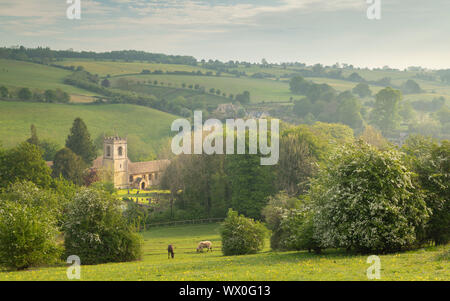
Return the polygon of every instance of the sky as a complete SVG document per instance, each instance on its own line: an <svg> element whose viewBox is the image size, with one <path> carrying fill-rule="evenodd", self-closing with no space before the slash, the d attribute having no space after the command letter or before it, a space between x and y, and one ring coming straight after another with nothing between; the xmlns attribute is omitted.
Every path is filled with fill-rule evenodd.
<svg viewBox="0 0 450 301"><path fill-rule="evenodd" d="M191 55L199 59L211 59L259 62L264 58L271 63L292 62L331 65L337 62L351 64L358 67L382 67L386 65L402 69L409 66L420 66L433 69L450 68L450 0L224 0L81 0L81 19L69 20L65 14L71 0L0 0L0 46L23 45L27 47L47 46L53 49L65 49L103 51L130 49L177 55ZM367 11L373 1L381 1L381 19L375 20L367 18Z"/></svg>

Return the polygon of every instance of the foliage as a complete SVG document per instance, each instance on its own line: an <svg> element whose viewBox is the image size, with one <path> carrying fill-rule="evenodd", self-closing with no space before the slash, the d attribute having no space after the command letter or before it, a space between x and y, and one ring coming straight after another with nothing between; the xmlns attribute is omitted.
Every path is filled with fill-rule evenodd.
<svg viewBox="0 0 450 301"><path fill-rule="evenodd" d="M137 229L139 230L144 227L147 222L148 216L148 209L137 204L133 202L128 202L127 208L124 212L124 216L126 219L128 224L133 226Z"/></svg>
<svg viewBox="0 0 450 301"><path fill-rule="evenodd" d="M280 140L280 154L279 163L276 168L276 180L278 190L284 190L291 195L297 195L305 191L309 182L309 179L316 173L317 167L316 161L318 160L317 155L317 144L314 136L306 127L303 131L288 131L283 133Z"/></svg>
<svg viewBox="0 0 450 301"><path fill-rule="evenodd" d="M11 269L24 269L33 266L45 264L51 264L59 260L62 250L57 244L56 239L58 234L57 221L55 213L57 198L49 192L38 189L34 184L27 182L19 182L7 188L9 189L0 195L0 264Z"/></svg>
<svg viewBox="0 0 450 301"><path fill-rule="evenodd" d="M39 141L39 146L41 149L43 153L43 159L46 161L53 161L55 156L57 152L60 148L59 144L47 139L43 139Z"/></svg>
<svg viewBox="0 0 450 301"><path fill-rule="evenodd" d="M399 124L400 118L399 114L400 102L402 97L400 91L388 87L376 93L375 100L375 106L371 113L370 117L372 124L378 127L384 134L388 134L397 128Z"/></svg>
<svg viewBox="0 0 450 301"><path fill-rule="evenodd" d="M245 217L230 209L221 229L222 247L222 251L225 256L234 255L254 254L261 250L264 246L264 239L268 230L259 222Z"/></svg>
<svg viewBox="0 0 450 301"><path fill-rule="evenodd" d="M389 143L383 136L380 131L369 125L367 125L362 133L359 137L362 140L366 143L381 150L386 149L389 147Z"/></svg>
<svg viewBox="0 0 450 301"><path fill-rule="evenodd" d="M276 229L271 239L271 244L278 246L278 249L285 250L306 250L310 251L313 250L318 253L320 253L321 249L318 241L314 238L314 234L313 211L308 208L298 209L286 210L282 216L279 228ZM275 244L275 238L278 238L278 242Z"/></svg>
<svg viewBox="0 0 450 301"><path fill-rule="evenodd" d="M315 236L323 247L341 247L362 252L390 252L407 248L413 245L417 240L417 236L425 224L428 216L428 211L421 192L418 188L413 185L413 174L404 166L400 152L393 150L380 151L359 140L357 143L346 145L332 160L330 165L322 169L317 179L313 182L309 196L313 202L316 213L314 217Z"/></svg>
<svg viewBox="0 0 450 301"><path fill-rule="evenodd" d="M407 159L409 164L418 175L418 179L421 186L425 191L425 200L432 214L426 229L426 240L431 240L438 244L447 244L450 240L450 203L449 199L450 191L450 142L447 140L442 141L440 145L434 140L419 135L415 135L408 138L403 147L404 152L407 154Z"/></svg>
<svg viewBox="0 0 450 301"><path fill-rule="evenodd" d="M267 227L273 232L270 240L271 249L275 250L309 250L313 249L318 252L320 249L318 244L313 237L313 210L305 202L295 198L290 198L285 192L280 192L275 196L269 198L268 205L264 208L262 212L266 222Z"/></svg>
<svg viewBox="0 0 450 301"><path fill-rule="evenodd" d="M76 118L73 123L70 133L66 141L66 147L72 150L76 155L80 156L87 165L91 165L93 160L96 158L96 150L90 135L84 122L81 118Z"/></svg>
<svg viewBox="0 0 450 301"><path fill-rule="evenodd" d="M273 167L260 165L260 157L257 155L241 154L243 155L227 155L225 159L225 172L228 176L231 194L231 207L236 210L249 217L259 219L261 218L261 210L266 204L266 198L275 192L274 187L275 175Z"/></svg>
<svg viewBox="0 0 450 301"><path fill-rule="evenodd" d="M42 154L38 146L25 142L20 144L16 147L5 151L0 151L0 187L6 187L19 180L31 181L40 187L48 187L51 183L50 169L42 158Z"/></svg>
<svg viewBox="0 0 450 301"><path fill-rule="evenodd" d="M360 97L362 98L367 97L372 95L372 91L370 89L368 84L366 83L359 83L353 88L352 92L356 94Z"/></svg>
<svg viewBox="0 0 450 301"><path fill-rule="evenodd" d="M127 225L119 207L120 203L108 193L97 190L82 188L75 197L73 202L68 206L66 221L63 226L64 231L66 254L79 256L82 264L95 264L109 262L114 262L131 261L140 259L141 255L141 241L139 236Z"/></svg>
<svg viewBox="0 0 450 301"><path fill-rule="evenodd" d="M403 93L406 94L415 94L422 93L422 90L418 84L418 83L413 80L410 79L403 83L401 88Z"/></svg>
<svg viewBox="0 0 450 301"><path fill-rule="evenodd" d="M71 181L77 185L84 185L84 172L86 167L86 163L77 155L73 151L66 147L58 151L55 155L54 162L52 168L53 169L52 174L53 177L57 177L61 176L66 179Z"/></svg>
<svg viewBox="0 0 450 301"><path fill-rule="evenodd" d="M34 124L32 124L30 128L31 133L31 137L25 142L27 142L34 145L38 146L39 144L39 140L37 136L37 132L36 128Z"/></svg>

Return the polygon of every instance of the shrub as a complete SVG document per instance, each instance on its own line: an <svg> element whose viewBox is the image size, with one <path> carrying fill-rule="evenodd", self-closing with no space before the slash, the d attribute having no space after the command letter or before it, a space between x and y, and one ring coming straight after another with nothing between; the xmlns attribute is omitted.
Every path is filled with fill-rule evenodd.
<svg viewBox="0 0 450 301"><path fill-rule="evenodd" d="M281 250L306 250L310 251L313 250L318 253L319 253L321 249L318 241L314 237L313 212L309 210L294 209L290 210L286 210L282 217L279 228L276 229L271 239L271 244Z"/></svg>
<svg viewBox="0 0 450 301"><path fill-rule="evenodd" d="M64 231L66 254L79 256L82 264L94 264L110 262L119 262L136 260L140 258L141 254L141 241L140 237L137 233L133 232L131 226L127 225L126 220L122 215L120 208L120 202L108 193L100 190L94 190L86 188L82 188L75 197L73 202L68 207L66 220L63 226Z"/></svg>
<svg viewBox="0 0 450 301"><path fill-rule="evenodd" d="M290 198L285 192L280 192L274 197L269 197L268 205L263 209L263 213L267 226L273 232L270 241L272 250L302 250L306 249L311 250L320 251L318 244L313 237L313 210L303 202L296 198Z"/></svg>
<svg viewBox="0 0 450 301"><path fill-rule="evenodd" d="M245 217L230 209L226 218L223 224L223 227L221 231L222 243L222 250L224 255L231 255L254 254L261 250L264 246L264 240L267 230L261 223Z"/></svg>
<svg viewBox="0 0 450 301"><path fill-rule="evenodd" d="M50 193L40 190L33 184L28 182L17 183L8 188L0 197L0 264L8 268L15 269L22 269L43 264L51 264L55 262L59 259L62 252L62 248L56 244L56 238L58 234L57 221L53 208L55 199Z"/></svg>
<svg viewBox="0 0 450 301"><path fill-rule="evenodd" d="M380 151L361 141L347 145L331 160L331 164L320 172L318 179L313 182L310 195L316 209L314 221L315 234L324 247L341 247L362 252L390 252L408 248L416 242L418 230L423 229L428 216L428 210L423 199L422 192L412 185L413 174L406 169L401 159L401 153L395 150Z"/></svg>
<svg viewBox="0 0 450 301"><path fill-rule="evenodd" d="M404 145L403 149L407 155L407 159L413 169L418 175L418 179L421 186L426 192L425 200L432 213L431 217L426 227L425 241L434 241L435 244L447 244L450 240L450 203L449 199L450 191L450 159L450 142L447 140L442 141L440 145L431 139L418 135L408 138Z"/></svg>

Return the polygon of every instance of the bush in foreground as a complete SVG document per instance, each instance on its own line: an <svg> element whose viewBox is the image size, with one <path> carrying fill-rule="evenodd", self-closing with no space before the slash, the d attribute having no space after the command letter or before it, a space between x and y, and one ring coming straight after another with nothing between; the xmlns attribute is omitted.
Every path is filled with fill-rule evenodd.
<svg viewBox="0 0 450 301"><path fill-rule="evenodd" d="M110 262L120 262L138 260L141 256L141 239L139 235L132 230L131 226L127 225L126 219L122 215L120 207L120 202L108 193L104 191L83 188L78 192L73 201L68 207L66 220L63 226L65 239L66 256L75 255L80 257L82 264L96 264Z"/></svg>
<svg viewBox="0 0 450 301"><path fill-rule="evenodd" d="M324 247L340 247L361 252L392 252L410 247L417 242L417 233L423 229L428 217L428 211L421 192L413 184L413 174L403 165L401 153L395 150L380 151L360 141L347 146L333 158L331 164L325 169L321 171L317 180L313 182L310 195L315 207L314 226L316 235Z"/></svg>
<svg viewBox="0 0 450 301"><path fill-rule="evenodd" d="M253 254L263 249L264 245L264 240L267 230L261 223L245 217L230 209L226 218L223 224L223 227L221 231L222 245L222 250L224 255L234 255Z"/></svg>
<svg viewBox="0 0 450 301"><path fill-rule="evenodd" d="M432 139L424 137L419 135L415 135L408 138L403 147L403 149L407 155L407 160L410 164L412 168L418 175L418 179L421 186L426 192L425 200L432 213L431 217L426 227L426 234L424 238L425 241L434 241L435 244L442 245L447 244L450 240L450 141L444 139L440 144Z"/></svg>
<svg viewBox="0 0 450 301"><path fill-rule="evenodd" d="M57 262L62 252L62 248L58 245L56 240L58 233L57 220L55 216L55 211L52 207L54 204L51 199L56 199L49 192L38 189L34 184L29 182L15 183L6 191L0 195L0 264L5 267L12 269L23 269L44 264L51 264Z"/></svg>

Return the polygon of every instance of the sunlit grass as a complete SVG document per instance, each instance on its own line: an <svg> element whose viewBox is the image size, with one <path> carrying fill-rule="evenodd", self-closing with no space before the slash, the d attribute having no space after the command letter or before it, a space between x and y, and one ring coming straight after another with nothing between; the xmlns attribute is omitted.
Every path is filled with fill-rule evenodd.
<svg viewBox="0 0 450 301"><path fill-rule="evenodd" d="M116 263L88 266L82 266L81 273L81 280L223 280L367 280L366 271L370 264L366 263L368 255L347 255L338 250L329 250L320 255L304 252L274 252L270 250L268 238L264 249L260 254L228 257L222 255L220 248L221 244L219 232L220 224L209 224L207 225L187 225L172 227L155 227L146 232L142 233L144 239L143 256L141 261L122 263ZM433 247L396 254L380 255L381 263L381 280L450 280L450 265L448 260L439 256L450 247ZM67 280L65 266L14 272L0 272L0 280ZM196 246L200 240L210 240L213 244L213 252L196 253ZM167 244L173 244L175 248L175 259L167 259Z"/></svg>

